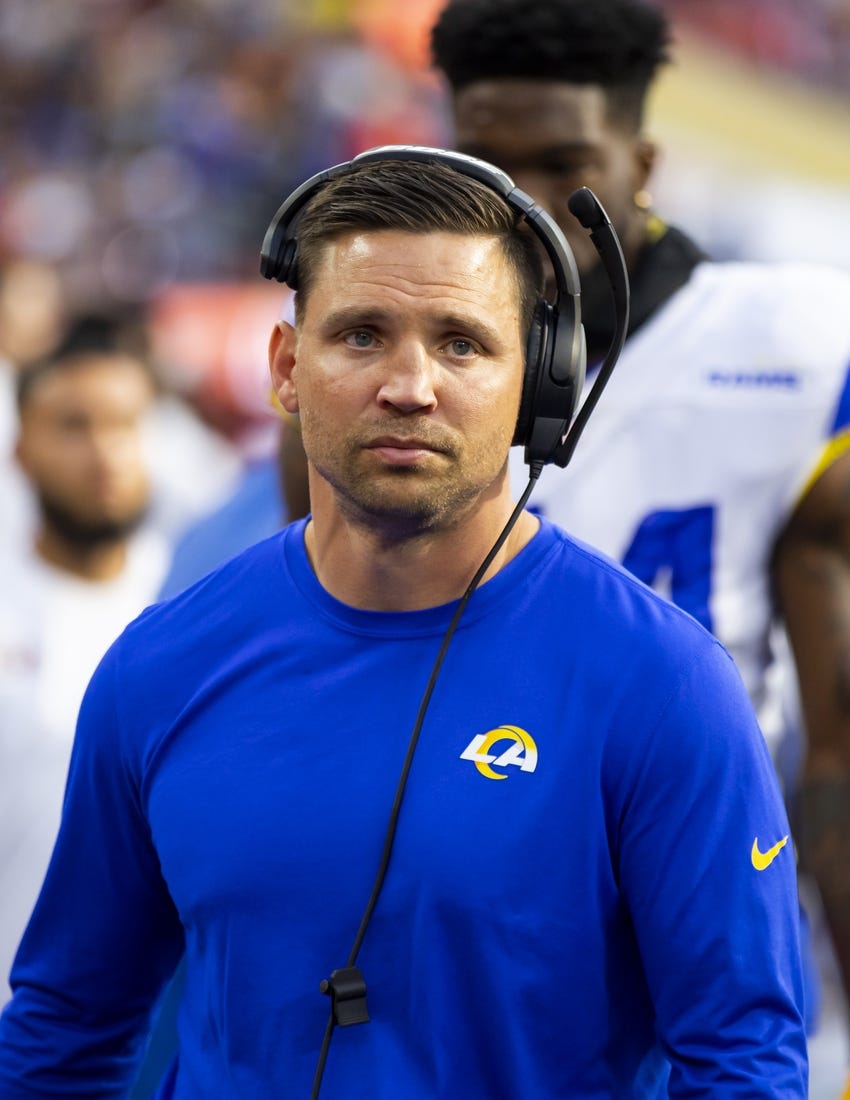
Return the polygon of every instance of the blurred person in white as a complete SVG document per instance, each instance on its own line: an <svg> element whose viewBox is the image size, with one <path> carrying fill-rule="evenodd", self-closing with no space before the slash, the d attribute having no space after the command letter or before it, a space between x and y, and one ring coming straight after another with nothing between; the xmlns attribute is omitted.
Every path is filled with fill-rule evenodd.
<svg viewBox="0 0 850 1100"><path fill-rule="evenodd" d="M168 563L167 547L159 536L141 527L151 499L144 436L156 392L155 379L145 359L119 341L119 327L110 318L78 318L52 352L19 370L16 379L18 422L15 456L33 492L36 520L32 539L4 547L0 562L0 875L0 1003L9 997L7 982L11 961L42 882L59 823L65 779L78 709L85 686L104 651L132 618L154 601Z"/></svg>

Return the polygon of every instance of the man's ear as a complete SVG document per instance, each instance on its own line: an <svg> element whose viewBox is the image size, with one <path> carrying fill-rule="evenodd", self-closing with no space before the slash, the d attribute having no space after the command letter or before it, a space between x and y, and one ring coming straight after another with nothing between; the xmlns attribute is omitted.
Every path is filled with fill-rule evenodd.
<svg viewBox="0 0 850 1100"><path fill-rule="evenodd" d="M645 137L640 137L636 143L634 153L635 190L646 189L654 170L658 154L658 148L656 144Z"/></svg>
<svg viewBox="0 0 850 1100"><path fill-rule="evenodd" d="M282 407L292 415L296 415L299 410L295 383L292 376L295 364L296 334L292 325L285 321L278 321L271 333L269 348L269 364L272 386Z"/></svg>

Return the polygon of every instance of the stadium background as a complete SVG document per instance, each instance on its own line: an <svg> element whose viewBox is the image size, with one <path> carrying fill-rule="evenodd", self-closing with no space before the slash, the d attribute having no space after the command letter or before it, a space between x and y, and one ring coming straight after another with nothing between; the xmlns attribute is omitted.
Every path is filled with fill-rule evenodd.
<svg viewBox="0 0 850 1100"><path fill-rule="evenodd" d="M0 349L4 371L47 346L63 315L89 309L118 311L143 323L164 384L228 439L242 460L268 448L275 421L266 396L265 349L269 328L284 307L286 293L258 278L257 255L265 226L283 196L304 177L372 145L388 142L451 144L443 87L427 64L427 30L442 0L18 0L5 0L0 10ZM653 191L657 207L720 258L813 259L850 268L850 8L849 0L666 0L676 28L675 64L666 69L650 102L648 131L664 148ZM846 1064L844 1008L836 989L826 985L827 1020L817 1043L812 1100L835 1098L826 1082Z"/></svg>

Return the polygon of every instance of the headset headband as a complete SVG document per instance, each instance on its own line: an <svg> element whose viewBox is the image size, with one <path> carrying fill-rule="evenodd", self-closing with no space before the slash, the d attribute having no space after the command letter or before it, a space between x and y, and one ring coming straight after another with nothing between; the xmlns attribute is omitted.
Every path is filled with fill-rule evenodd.
<svg viewBox="0 0 850 1100"><path fill-rule="evenodd" d="M562 297L579 295L579 278L572 251L557 223L528 195L516 186L510 176L495 166L466 154L424 146L400 145L385 145L359 154L351 160L321 171L302 183L280 206L266 232L261 252L261 272L265 276L285 283L287 272L278 262L294 219L322 185L362 164L388 160L444 163L466 176L476 179L500 195L508 205L522 215L545 249L553 269L557 294L555 305Z"/></svg>

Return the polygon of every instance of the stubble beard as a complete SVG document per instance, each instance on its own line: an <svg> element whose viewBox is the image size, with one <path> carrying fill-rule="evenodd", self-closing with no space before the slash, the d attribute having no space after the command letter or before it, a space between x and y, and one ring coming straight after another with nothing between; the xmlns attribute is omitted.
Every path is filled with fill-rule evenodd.
<svg viewBox="0 0 850 1100"><path fill-rule="evenodd" d="M364 440L352 438L339 445L311 447L305 438L305 450L317 473L331 486L341 512L353 524L381 534L391 540L409 539L454 526L487 488L492 479L485 477L461 477L459 473L464 467L474 470L477 464L444 439L431 441L440 448L440 457L436 461L443 469L433 470L430 462L407 466L377 468L364 450Z"/></svg>

